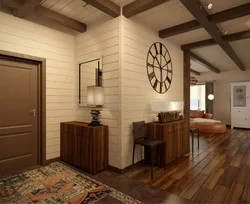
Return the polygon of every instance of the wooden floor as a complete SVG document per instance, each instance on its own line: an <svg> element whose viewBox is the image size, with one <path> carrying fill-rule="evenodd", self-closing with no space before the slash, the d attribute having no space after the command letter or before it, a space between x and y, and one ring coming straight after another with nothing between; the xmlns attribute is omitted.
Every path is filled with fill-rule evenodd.
<svg viewBox="0 0 250 204"><path fill-rule="evenodd" d="M154 168L154 179L150 180L150 167L140 167L131 172L126 173L125 176L138 180L155 187L159 188L168 192L196 202L205 203L246 203L250 202L250 130L237 129L231 130L229 129L227 133L214 135L204 134L200 137L200 147L199 151L195 145L195 152L186 155L174 162L168 165L166 171L157 167ZM194 143L197 144L197 139Z"/></svg>

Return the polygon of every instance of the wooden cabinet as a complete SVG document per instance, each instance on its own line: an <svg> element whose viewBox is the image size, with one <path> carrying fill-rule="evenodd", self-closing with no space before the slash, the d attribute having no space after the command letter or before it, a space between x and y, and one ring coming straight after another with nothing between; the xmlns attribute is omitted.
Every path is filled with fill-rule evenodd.
<svg viewBox="0 0 250 204"><path fill-rule="evenodd" d="M148 137L151 139L155 139L164 140L166 145L166 156L167 164L170 163L178 158L182 156L190 151L189 143L189 135L190 137L189 128L189 121L187 120L180 120L178 121L161 124L162 123L147 123L147 129ZM165 155L162 153L163 149L158 150L157 155L159 155L157 159L157 163L159 163L161 167L162 166L164 165L164 157L161 155ZM144 154L147 155L147 153Z"/></svg>
<svg viewBox="0 0 250 204"><path fill-rule="evenodd" d="M88 124L83 122L71 121L73 122L65 122L61 123L61 136L60 140L61 148L61 160L62 160L85 170L92 174L95 174L100 171L107 169L108 163L108 126L95 126L97 127L88 126Z"/></svg>

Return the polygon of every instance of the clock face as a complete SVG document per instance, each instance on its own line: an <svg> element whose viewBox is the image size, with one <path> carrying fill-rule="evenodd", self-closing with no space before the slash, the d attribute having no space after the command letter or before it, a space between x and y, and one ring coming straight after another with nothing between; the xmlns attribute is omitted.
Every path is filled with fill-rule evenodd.
<svg viewBox="0 0 250 204"><path fill-rule="evenodd" d="M170 55L167 49L162 43L158 42L155 42L150 48L148 52L147 59L147 68L148 78L151 85L155 91L162 94L164 93L170 88L172 80L173 72L172 64L171 60Z"/></svg>

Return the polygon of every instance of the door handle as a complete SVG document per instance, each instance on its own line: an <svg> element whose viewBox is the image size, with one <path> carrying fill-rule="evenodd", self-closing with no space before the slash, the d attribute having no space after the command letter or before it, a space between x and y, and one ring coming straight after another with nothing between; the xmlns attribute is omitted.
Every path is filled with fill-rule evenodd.
<svg viewBox="0 0 250 204"><path fill-rule="evenodd" d="M29 113L31 116L36 116L36 109L32 109L34 110L30 110Z"/></svg>

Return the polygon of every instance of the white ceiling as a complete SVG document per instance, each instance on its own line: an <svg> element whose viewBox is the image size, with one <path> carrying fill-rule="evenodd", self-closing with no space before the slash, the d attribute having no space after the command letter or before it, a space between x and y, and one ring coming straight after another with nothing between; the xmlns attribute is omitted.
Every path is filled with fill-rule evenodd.
<svg viewBox="0 0 250 204"><path fill-rule="evenodd" d="M192 69L201 73L207 72L211 71L210 70L206 68L202 65L196 62L191 59L190 63L191 65L191 69Z"/></svg>

